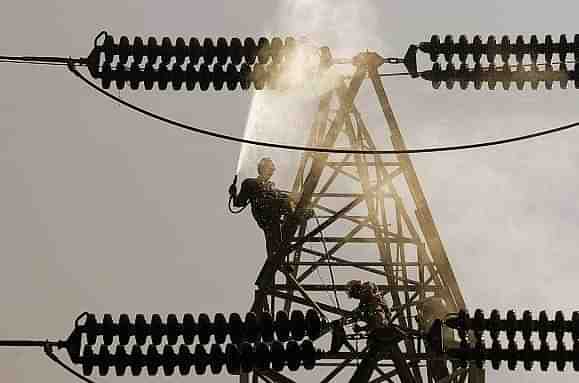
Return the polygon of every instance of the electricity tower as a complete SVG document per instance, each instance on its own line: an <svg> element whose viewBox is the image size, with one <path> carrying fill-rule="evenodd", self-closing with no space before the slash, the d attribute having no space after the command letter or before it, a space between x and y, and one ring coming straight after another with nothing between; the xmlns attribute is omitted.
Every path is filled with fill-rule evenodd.
<svg viewBox="0 0 579 383"><path fill-rule="evenodd" d="M350 316L352 303L343 300L347 279L373 280L385 295L391 307L396 323L405 328L420 330L417 307L432 297L444 298L449 313L465 308L464 301L416 173L408 155L304 153L291 191L300 198L296 210L313 207L316 219L300 220L288 219L282 229L284 242L275 264L268 260L263 267L257 282L256 298L252 311L270 310L273 314L278 308L288 313L297 306L315 308L330 321ZM384 60L375 53L362 53L353 60L355 72L349 81L342 79L336 88L321 97L317 114L309 135L308 146L371 151L384 144L375 140L355 102L363 83L369 81L385 119L385 132L393 149L403 151L406 147L378 71ZM403 383L433 381L427 364L423 363L426 346L421 340L405 340L402 347L406 356L402 366L384 361L367 364L353 362L367 354L357 352L353 332L338 352L325 356L333 362L321 382L327 382L342 374L352 374L353 366L356 381L391 381L396 375ZM317 284L317 271L328 269L334 283ZM271 274L283 270L277 279ZM263 380L282 381L269 376Z"/></svg>
<svg viewBox="0 0 579 383"><path fill-rule="evenodd" d="M483 362L488 361L498 370L504 360L511 371L522 361L525 370L531 370L537 361L544 372L553 363L562 372L568 362L579 372L579 312L574 312L570 321L559 310L551 320L543 310L535 319L529 310L518 317L511 309L503 319L496 309L487 318L480 309L470 317L381 80L379 69L384 63L405 65L410 76L431 81L434 88L452 89L457 81L461 89L482 89L484 83L493 91L499 82L506 91L514 84L519 91L526 87L551 89L555 82L565 89L570 81L579 89L579 63L570 71L564 62L569 54L579 58L579 34L570 43L563 34L557 42L548 34L542 43L533 35L528 43L519 35L513 45L506 35L499 41L490 35L485 44L479 35L470 42L462 35L456 44L450 35L441 40L436 34L429 41L410 46L404 58L383 58L372 52L361 53L351 60L333 60L328 49L321 49L321 66L324 71L336 63L353 64L353 75L339 77L332 88L322 95L290 193L297 205L282 223L280 248L270 251L256 281L255 299L244 319L237 313L225 314L184 314L180 321L176 314L168 314L165 322L158 313L149 320L139 313L132 322L127 314L121 314L117 323L109 313L99 320L95 314L82 313L66 341L1 340L0 346L42 347L49 357L64 366L52 349L66 349L72 363L82 366L83 376L91 375L96 368L102 377L114 369L117 376L141 374L145 368L149 375L172 375L177 371L182 375L227 372L243 382L294 382L291 375L301 367L312 372L310 380L329 381L425 383L484 382ZM86 79L75 67L86 66L93 77L102 81L102 87L157 89L222 90L275 88L297 43L294 39L217 39L163 40L135 38L132 43L124 36L117 42L105 32L98 35L88 58L15 56L1 56L6 61L67 65L72 72L95 89L118 102L165 123L222 138L243 140L186 126L127 103ZM372 281L383 294L390 312L387 326L371 331L360 329L359 307L344 296L350 280ZM358 98L365 82L380 108L382 127L377 139ZM429 55L434 64L431 70L417 71L416 54L419 50ZM553 69L553 56L560 56L559 70ZM484 345L486 332L493 343L489 349ZM437 60L442 56L448 62L444 70ZM551 348L549 334L554 334L556 349ZM458 70L453 63L454 55L461 61ZM532 343L535 335L541 344L537 349ZM476 66L469 68L466 61L473 60ZM376 150L387 144L392 150ZM515 57L516 65L509 64L510 57ZM484 57L489 67L479 64ZM517 345L520 336L525 345Z"/></svg>

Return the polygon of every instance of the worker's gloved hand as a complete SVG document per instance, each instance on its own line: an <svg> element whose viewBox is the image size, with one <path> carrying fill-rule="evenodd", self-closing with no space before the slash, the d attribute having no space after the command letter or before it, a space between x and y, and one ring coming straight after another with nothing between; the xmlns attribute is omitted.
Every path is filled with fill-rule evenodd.
<svg viewBox="0 0 579 383"><path fill-rule="evenodd" d="M231 184L228 190L230 197L231 197L235 198L237 195L237 188L235 183L234 183L232 184Z"/></svg>

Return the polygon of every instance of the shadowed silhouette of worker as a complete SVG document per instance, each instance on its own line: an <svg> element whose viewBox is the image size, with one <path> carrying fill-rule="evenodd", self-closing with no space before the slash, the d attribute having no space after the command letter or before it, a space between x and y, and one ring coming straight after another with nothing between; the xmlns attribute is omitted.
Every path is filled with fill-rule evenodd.
<svg viewBox="0 0 579 383"><path fill-rule="evenodd" d="M293 203L288 193L277 189L271 179L276 169L273 161L269 158L265 157L260 160L257 166L258 176L255 178L247 178L242 183L240 192L238 194L235 182L229 187L229 193L233 206L242 208L250 204L251 208L252 214L259 227L264 231L267 251L268 260L273 259L280 248L283 241L281 228L287 216L293 212Z"/></svg>

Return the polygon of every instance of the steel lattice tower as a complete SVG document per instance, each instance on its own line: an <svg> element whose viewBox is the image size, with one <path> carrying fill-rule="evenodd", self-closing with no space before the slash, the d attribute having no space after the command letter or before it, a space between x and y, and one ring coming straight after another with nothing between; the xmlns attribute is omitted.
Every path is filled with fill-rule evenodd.
<svg viewBox="0 0 579 383"><path fill-rule="evenodd" d="M451 35L410 46L404 58L384 58L367 51L350 60L333 60L327 48L321 48L322 70L336 64L352 63L355 69L354 75L340 78L331 91L321 97L306 147L250 141L188 126L137 107L99 88L76 69L86 65L91 76L102 81L102 88L133 89L192 90L287 89L283 75L299 43L294 38L224 39L176 39L174 45L167 36L161 40L123 37L117 42L104 31L95 38L93 51L85 58L25 56L2 56L5 62L63 65L91 87L131 109L177 127L220 138L258 145L303 151L291 192L297 206L283 221L281 246L276 242L258 276L254 302L244 321L239 313L215 313L213 321L207 313L185 313L180 321L176 313L169 313L165 321L155 313L148 322L144 315L120 314L117 322L109 312L101 317L86 311L76 318L70 337L61 341L0 340L0 347L41 347L51 359L82 379L52 352L63 348L73 364L81 365L83 375L106 375L113 370L118 376L162 373L167 376L226 372L241 377L241 382L295 382L282 371L310 370L321 381L428 383L484 383L484 362L499 370L503 361L509 370L515 370L519 361L528 372L537 363L543 372L552 364L561 372L569 362L579 372L579 311L574 311L569 321L560 310L551 319L545 310L535 316L527 309L520 316L510 309L503 318L497 309L487 316L478 308L471 317L467 310L378 72L381 64L404 64L410 76L431 81L434 89L455 87L482 89L484 83L493 91L500 82L504 90L529 87L551 89L556 81L564 90L571 81L579 90L579 62L570 71L566 65L567 54L579 58L579 34L571 42L562 34L557 42L548 34L542 42L533 34L528 42L520 35L512 45L508 36L488 36L485 44L478 34L470 41L462 34L456 43ZM367 78L380 106L391 151L377 150L384 142L376 141L367 125L367 118L354 102ZM383 305L372 286L370 295L375 306L365 318L357 313L356 302L342 298L351 279L373 281L383 293L393 317L376 313ZM529 135L445 149L496 145L535 137L577 125L573 124ZM417 71L416 52L428 53L433 64L432 70ZM365 330L355 327L356 321L369 322L379 317L378 325ZM553 56L559 55L559 70L554 70ZM448 62L444 71L438 60L440 55ZM319 272L328 272L331 283L324 281ZM460 62L458 69L452 61L455 54ZM471 57L476 65L471 69L467 63ZM487 334L491 341L490 348L484 343ZM484 55L489 67L480 65ZM516 66L508 63L514 55Z"/></svg>
<svg viewBox="0 0 579 383"><path fill-rule="evenodd" d="M465 304L414 168L407 153L388 157L381 155L307 153L302 156L292 191L301 197L296 208L313 207L317 218L304 222L289 220L284 223L284 245L274 265L268 261L263 267L257 282L256 299L251 310L285 310L288 314L295 305L318 308L330 320L348 316L351 303L338 298L346 288L345 283L348 279L372 280L378 284L390 304L397 323L402 326L418 329L416 304L434 295L444 298L453 312L464 308ZM356 71L349 81L343 81L335 90L321 97L316 118L309 136L308 146L362 150L376 150L375 141L354 101L364 81L369 78L382 110L392 147L396 150L406 150L405 144L377 69L385 60L373 53L363 53L354 60ZM406 340L402 348L407 355L402 366L385 360L373 366L358 366L351 381L368 381L367 376L372 382L391 381L396 376L403 382L433 382L424 359L425 346L422 342ZM341 374L351 374L353 360L358 357L352 339L331 357L330 367L321 381L326 383ZM292 382L289 378L270 371L254 372L253 381ZM331 269L335 274L335 285L314 283L316 272L322 268ZM264 280L271 280L276 268L281 269L285 282L266 285ZM412 206L408 210L398 185L404 186L411 197ZM334 300L324 299L336 291ZM241 381L250 381L246 375Z"/></svg>

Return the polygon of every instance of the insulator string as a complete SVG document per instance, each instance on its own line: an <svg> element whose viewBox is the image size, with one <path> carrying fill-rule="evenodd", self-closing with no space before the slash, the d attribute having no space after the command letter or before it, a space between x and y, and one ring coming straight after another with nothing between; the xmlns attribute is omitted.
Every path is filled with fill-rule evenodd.
<svg viewBox="0 0 579 383"><path fill-rule="evenodd" d="M118 321L114 321L110 314L104 314L100 322L94 314L87 314L83 323L78 324L75 331L86 336L87 344L94 345L98 338L102 338L103 344L109 346L117 339L120 345L127 345L133 337L137 345L144 345L149 339L153 345L160 345L164 338L169 345L175 345L180 338L186 344L192 344L195 338L202 344L208 344L212 338L218 344L224 344L227 338L233 343L271 341L275 338L281 341L294 340L301 340L306 336L311 339L319 338L324 325L316 310L310 309L305 313L298 310L292 311L289 316L283 311L279 311L274 317L267 312L257 314L252 312L247 313L243 320L238 313L232 313L227 320L221 312L214 315L213 320L205 313L198 314L197 319L191 314L184 314L180 322L176 314L168 314L165 322L159 314L153 314L150 321L146 320L144 315L138 313L132 322L127 314L120 314Z"/></svg>
<svg viewBox="0 0 579 383"><path fill-rule="evenodd" d="M236 344L229 343L224 348L218 344L211 345L208 352L205 345L197 344L192 351L187 345L181 345L177 351L170 345L166 345L161 349L151 343L144 352L141 346L135 345L127 352L125 346L117 345L112 353L104 343L96 353L91 345L86 345L77 361L82 367L83 375L90 376L96 371L101 376L106 376L113 370L117 376L124 376L128 370L134 376L140 376L144 369L149 376L155 376L161 372L166 376L172 376L176 371L183 375L189 375L192 370L198 375L206 374L208 367L213 374L220 374L224 367L229 374L249 373L256 368L282 371L285 366L291 371L295 371L302 367L308 370L313 369L317 360L321 357L321 353L316 350L311 340L305 340L301 343L291 340L284 344L278 341L267 343L258 342L254 344L247 342Z"/></svg>
<svg viewBox="0 0 579 383"><path fill-rule="evenodd" d="M477 309L472 317L468 312L461 310L457 314L446 319L445 324L450 327L457 330L461 339L466 339L466 335L469 331L473 331L476 337L480 339L484 332L488 332L493 340L498 339L500 332L506 333L507 339L513 340L519 332L525 341L531 338L532 333L536 333L541 341L546 341L548 334L553 333L558 342L562 342L565 334L569 333L573 340L579 340L579 311L573 312L571 320L566 320L564 314L561 310L556 312L553 319L549 319L546 311L541 311L537 318L533 318L531 312L526 310L518 318L514 310L509 310L506 315L505 319L501 319L499 312L493 309L489 317L485 317L483 310Z"/></svg>
<svg viewBox="0 0 579 383"><path fill-rule="evenodd" d="M271 62L278 63L292 56L299 45L303 45L292 37L288 37L283 40L279 37L269 38L262 37L257 39L249 38L242 40L238 38L227 39L222 37L215 40L210 38L200 39L193 37L187 41L182 37L178 37L173 44L169 37L163 37L159 45L157 38L152 36L147 38L145 43L143 38L135 37L132 44L127 36L122 36L117 43L112 36L104 32L98 36L104 36L102 44L96 43L91 55L104 57L104 62L109 63L113 62L115 57L125 64L130 56L139 64L143 62L150 64L160 63L167 64L174 59L178 63L182 63L188 60L195 65L201 61L208 65L215 63L222 65L229 63L236 65L243 63L251 65L255 63L264 64Z"/></svg>
<svg viewBox="0 0 579 383"><path fill-rule="evenodd" d="M537 349L531 340L524 340L524 347L519 347L514 340L507 341L507 347L503 347L499 339L494 339L490 348L486 348L483 341L479 340L473 348L468 342L462 342L459 347L447 349L447 354L450 358L459 360L463 365L469 360L474 361L482 368L485 361L490 361L492 368L496 370L501 367L502 362L506 362L508 370L516 370L518 366L519 362L523 362L523 368L528 371L532 370L536 366L534 362L539 362L539 367L541 371L547 371L552 364L554 363L557 371L564 371L568 363L571 363L574 371L579 371L579 341L575 340L572 349L568 350L563 342L557 342L556 348L552 349L547 342L541 341L540 345Z"/></svg>
<svg viewBox="0 0 579 383"><path fill-rule="evenodd" d="M495 67L493 64L486 68L481 67L478 63L474 68L470 68L465 64L461 64L458 69L452 64L448 64L444 70L438 63L434 63L432 70L422 72L421 77L432 82L432 87L438 90L443 82L447 89L453 89L456 82L458 82L461 89L467 89L471 83L476 90L480 90L485 82L488 86L488 89L494 90L499 82L504 90L509 90L513 83L518 90L523 90L526 84L530 84L531 89L537 90L540 83L544 83L545 89L552 89L553 83L559 83L560 88L566 89L571 81L577 90L579 87L579 64L576 63L573 70L568 70L565 63L559 64L559 70L555 70L551 64L545 64L544 70L539 70L539 66L535 64L530 64L530 70L527 70L528 66L521 64L517 65L513 71L513 66L506 64L500 67Z"/></svg>
<svg viewBox="0 0 579 383"><path fill-rule="evenodd" d="M567 56L573 53L575 60L579 60L579 35L575 35L572 42L568 41L567 37L563 34L556 43L551 35L546 35L541 43L536 35L531 35L528 43L520 34L513 42L509 36L503 36L499 39L493 35L488 36L485 43L481 36L477 35L470 41L464 34L459 37L458 42L454 42L454 36L446 35L442 41L439 35L433 35L429 41L420 43L418 48L423 52L429 54L431 61L436 62L442 56L447 62L451 63L456 55L460 63L465 63L469 57L477 64L484 56L489 64L494 64L497 57L501 57L502 64L508 64L513 55L516 62L521 64L527 56L532 63L537 63L539 56L543 57L546 62L550 63L555 55L559 56L560 61L565 61Z"/></svg>
<svg viewBox="0 0 579 383"><path fill-rule="evenodd" d="M158 90L164 91L169 88L176 91L183 89L190 91L196 90L207 91L211 87L217 91L226 89L232 91L237 89L248 90L252 86L255 90L270 89L287 89L294 85L287 79L283 77L284 68L279 64L257 64L250 66L244 63L239 69L233 64L227 64L227 66L202 64L197 67L189 64L184 70L178 63L171 66L162 63L157 67L148 64L142 68L134 63L128 67L120 62L115 66L105 62L99 68L91 67L91 72L94 78L101 79L103 89L109 89L113 82L119 90L125 89L128 85L130 89L137 90L142 86L147 90L152 90L156 84ZM314 73L309 77L313 78Z"/></svg>

